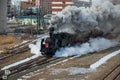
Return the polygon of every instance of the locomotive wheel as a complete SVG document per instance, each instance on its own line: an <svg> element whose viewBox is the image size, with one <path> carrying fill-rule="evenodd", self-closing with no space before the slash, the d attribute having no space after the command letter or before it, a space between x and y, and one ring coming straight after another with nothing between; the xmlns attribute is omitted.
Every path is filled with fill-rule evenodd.
<svg viewBox="0 0 120 80"><path fill-rule="evenodd" d="M45 53L43 52L40 53L43 55L45 55Z"/></svg>
<svg viewBox="0 0 120 80"><path fill-rule="evenodd" d="M46 57L50 58L51 56L52 58L54 54L50 52L46 54Z"/></svg>

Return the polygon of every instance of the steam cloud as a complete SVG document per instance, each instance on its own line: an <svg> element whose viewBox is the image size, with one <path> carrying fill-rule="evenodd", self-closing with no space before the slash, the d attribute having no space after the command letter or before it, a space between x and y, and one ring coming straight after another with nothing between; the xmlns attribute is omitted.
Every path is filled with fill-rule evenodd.
<svg viewBox="0 0 120 80"><path fill-rule="evenodd" d="M98 52L105 49L115 46L120 43L118 43L118 42L110 40L103 38L94 38L96 39L91 39L87 42L80 45L78 45L70 47L61 48L60 50L56 51L55 55L53 56L58 57L65 57L77 55L79 56L87 54L91 52ZM41 51L40 53L41 46L40 42L41 44L41 38L39 39L38 40L36 44L30 44L29 47L31 49L31 53L35 54L36 55L42 56Z"/></svg>
<svg viewBox="0 0 120 80"><path fill-rule="evenodd" d="M91 52L98 52L105 49L112 47L118 44L118 42L110 40L103 38L96 38L94 39L90 39L89 42L84 43L78 46L77 45L72 47L70 47L62 48L55 53L55 57L65 57L78 55L79 56L87 54Z"/></svg>
<svg viewBox="0 0 120 80"><path fill-rule="evenodd" d="M100 29L105 33L119 33L120 31L119 24L120 26L119 20L120 22L120 5L112 5L114 4L110 1L112 0L93 0L92 2L92 6L90 8L71 6L66 7L66 8L54 16L52 17L51 21L51 25L48 27L55 27L57 33L58 32L62 32L75 33L77 31L85 31L90 30L94 28L96 28Z"/></svg>

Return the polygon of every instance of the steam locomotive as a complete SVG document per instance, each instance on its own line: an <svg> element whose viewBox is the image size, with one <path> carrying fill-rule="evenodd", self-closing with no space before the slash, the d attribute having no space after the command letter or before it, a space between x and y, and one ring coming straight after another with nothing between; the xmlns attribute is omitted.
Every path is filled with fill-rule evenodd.
<svg viewBox="0 0 120 80"><path fill-rule="evenodd" d="M77 44L80 44L86 42L91 38L94 38L100 36L98 37L103 36L103 32L101 30L95 29L85 32L80 32L82 33L79 32L75 34L65 33L66 32L60 33L54 33L54 28L50 28L49 35L49 37L45 39L42 39L41 42L41 47L40 52L41 50L42 55L49 57L52 57L55 53L56 51L63 47L69 46L67 47L73 46Z"/></svg>

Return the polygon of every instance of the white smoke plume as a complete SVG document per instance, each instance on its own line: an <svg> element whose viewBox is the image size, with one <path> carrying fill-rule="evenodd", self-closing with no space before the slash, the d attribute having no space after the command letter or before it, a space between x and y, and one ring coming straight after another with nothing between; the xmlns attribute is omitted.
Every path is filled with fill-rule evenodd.
<svg viewBox="0 0 120 80"><path fill-rule="evenodd" d="M37 44L31 44L29 45L30 51L31 53L37 55L41 56L42 55L40 51L41 47L41 40L40 39L35 43Z"/></svg>
<svg viewBox="0 0 120 80"><path fill-rule="evenodd" d="M37 55L42 56L41 51L40 53L41 45L41 40L44 39L45 39L49 36L47 35L41 35L39 39L38 37L36 44L31 44L29 45L30 51L31 53Z"/></svg>
<svg viewBox="0 0 120 80"><path fill-rule="evenodd" d="M119 29L120 22L119 24L120 18L120 8L119 4L117 5L112 5L114 4L110 1L112 0L93 0L92 2L92 6L90 7L86 7L88 8L83 7L69 6L67 7L59 13L52 17L51 22L51 23L50 27L54 27L56 28L56 32L66 32L73 33L77 31L75 30L80 31L85 31L90 30L97 27L98 28L105 32L106 33L116 32L116 33L120 32L120 27Z"/></svg>
<svg viewBox="0 0 120 80"><path fill-rule="evenodd" d="M68 47L62 48L55 53L55 57L62 57L75 56L75 55L79 56L94 52L98 52L105 49L115 46L119 43L118 42L110 40L103 38L97 38L93 39L90 39L89 41L78 46L78 45L72 47Z"/></svg>
<svg viewBox="0 0 120 80"><path fill-rule="evenodd" d="M92 39L92 37L89 41L80 45L73 46L69 47L62 48L56 51L55 55L53 56L56 57L62 57L75 56L75 55L78 56L84 55L90 53L94 52L98 52L105 49L112 47L113 47L119 44L118 42L111 40L110 40L103 38L98 38ZM35 43L37 44L30 44L29 47L31 49L31 53L41 56L42 56L41 51L40 53L41 45L41 39L37 39L39 40Z"/></svg>

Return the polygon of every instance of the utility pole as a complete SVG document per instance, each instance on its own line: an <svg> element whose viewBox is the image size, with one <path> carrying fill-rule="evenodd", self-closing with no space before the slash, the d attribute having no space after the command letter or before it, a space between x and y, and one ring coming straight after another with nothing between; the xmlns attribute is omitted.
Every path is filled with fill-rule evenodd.
<svg viewBox="0 0 120 80"><path fill-rule="evenodd" d="M38 5L37 10L37 34L39 34L40 24L40 16L41 10L40 5Z"/></svg>
<svg viewBox="0 0 120 80"><path fill-rule="evenodd" d="M32 21L32 16L33 18L32 14L33 15L32 2L29 2L30 6L30 33L31 37L33 34Z"/></svg>
<svg viewBox="0 0 120 80"><path fill-rule="evenodd" d="M38 5L38 6L37 19L37 33L38 35L40 31L40 27L42 26L42 15L43 17L42 12L42 7L43 3L42 5L41 0L40 1Z"/></svg>
<svg viewBox="0 0 120 80"><path fill-rule="evenodd" d="M5 34L6 32L7 20L6 15L7 17L7 0L0 0L0 34Z"/></svg>

